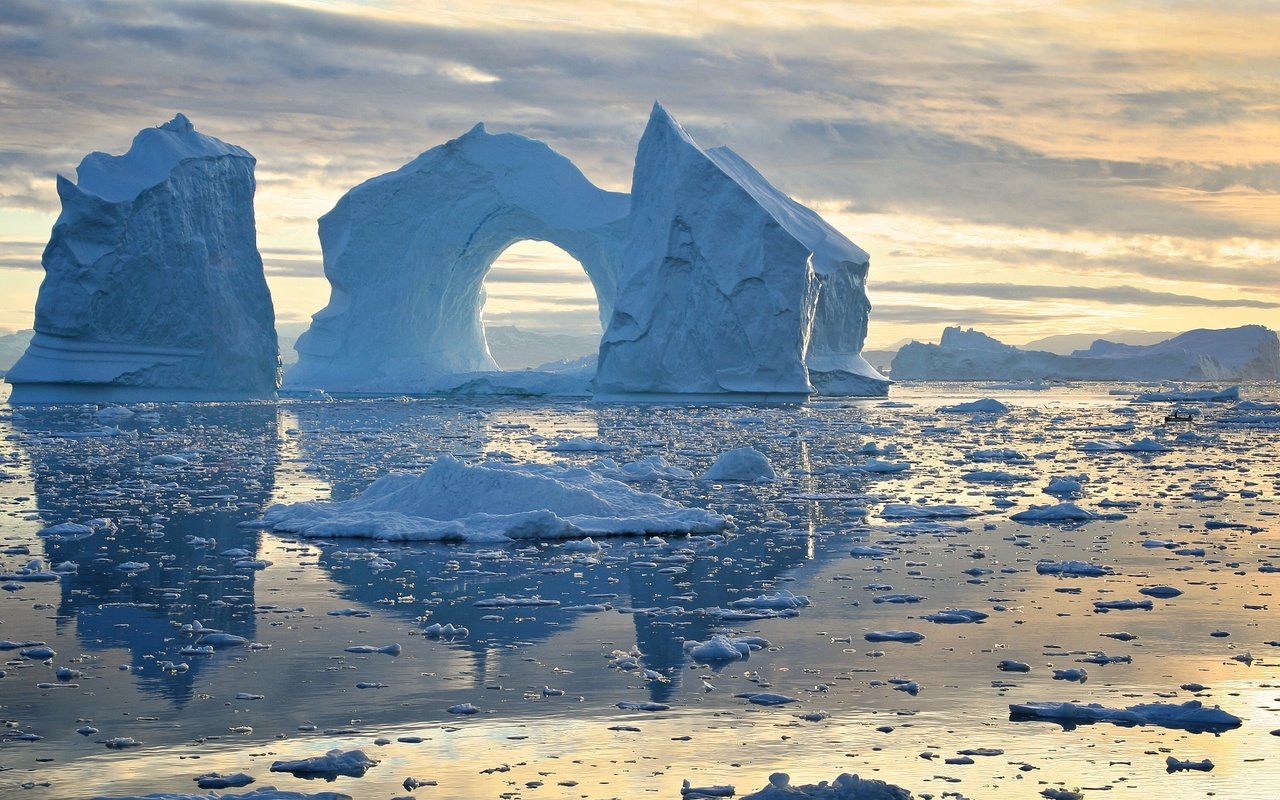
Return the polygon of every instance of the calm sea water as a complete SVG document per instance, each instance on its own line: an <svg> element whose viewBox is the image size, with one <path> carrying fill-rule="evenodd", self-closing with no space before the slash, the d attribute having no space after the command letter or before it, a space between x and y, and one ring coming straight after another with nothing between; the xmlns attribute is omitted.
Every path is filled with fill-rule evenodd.
<svg viewBox="0 0 1280 800"><path fill-rule="evenodd" d="M968 385L901 385L884 401L824 401L796 407L630 407L540 402L419 400L140 406L106 431L94 407L0 408L0 572L11 573L36 558L77 568L55 582L9 582L0 598L0 639L45 643L57 653L47 663L4 650L0 797L64 798L196 790L193 778L210 771L251 773L260 785L386 798L405 794L405 778L436 781L414 797L677 798L682 780L756 790L777 770L808 784L848 771L883 778L927 797L1032 798L1051 786L1092 796L1273 798L1280 781L1280 625L1277 620L1280 555L1280 428L1265 425L1277 412L1202 405L1194 421L1164 424L1169 405L1135 404L1112 385L1082 385L1045 391L992 391ZM656 454L699 475L725 450L750 445L767 454L781 479L769 484L723 485L693 480L638 484L634 487L733 517L727 536L610 539L595 556L567 551L557 543L486 546L299 540L254 526L270 504L349 498L387 471L420 472L443 452L463 458L590 465L603 455L623 463ZM1198 698L1243 718L1242 727L1218 734L1100 724L1074 727L1009 719L1008 703L1032 700L1096 702L1111 706ZM1070 527L1021 525L1010 514L1055 499L1041 492L1052 477L1085 475L1079 506L1124 517ZM267 771L273 761L319 755L333 748L359 748L380 761L365 777L318 784ZM682 644L725 629L766 638L771 646L718 670L689 663ZM784 588L811 601L796 617L726 623L710 610ZM879 517L885 503L966 505L982 513L943 525L904 524ZM193 620L262 645L184 656ZM1094 600L1144 599L1137 590L1162 583L1185 592L1148 610L1096 612ZM1062 578L1036 573L1038 560L1088 560L1113 568L1106 577ZM1150 437L1168 444L1161 453L1086 452L1084 442ZM905 472L877 476L857 470L869 441L891 449L877 458L911 463ZM109 518L113 526L81 539L38 536L46 525ZM950 414L940 406L993 396L1013 407L1007 415ZM920 617L951 606L990 614L982 624L937 625ZM572 437L594 438L618 449L605 453L550 453L546 445ZM891 628L923 632L923 642L871 644L863 634ZM1027 463L974 463L967 455L994 447L1020 450ZM558 601L559 605L491 609L474 603L501 595ZM1166 773L1166 756L1215 762L1212 773ZM420 635L433 622L467 626L467 638L443 642ZM1027 481L983 484L964 477L974 469L1005 470ZM734 695L767 690L798 702L763 708ZM615 651L635 650L646 673L612 668ZM1242 395L1262 403L1280 400L1276 385L1248 385ZM401 655L349 653L347 646L395 644ZM1004 751L962 764L944 763L972 747ZM888 592L923 595L917 604L874 603ZM1054 680L1053 669L1086 668L1086 682ZM889 557L853 558L853 545L881 545ZM1129 663L1077 663L1100 652L1132 657ZM1002 658L1031 664L1027 674L998 671ZM669 705L656 713L619 709L618 702ZM112 737L133 737L140 746L108 750ZM917 695L897 690L891 679L917 681ZM480 710L468 717L446 711L465 702ZM1138 636L1126 642L1100 635L1120 630ZM81 674L59 681L58 666ZM152 463L173 454L186 464Z"/></svg>

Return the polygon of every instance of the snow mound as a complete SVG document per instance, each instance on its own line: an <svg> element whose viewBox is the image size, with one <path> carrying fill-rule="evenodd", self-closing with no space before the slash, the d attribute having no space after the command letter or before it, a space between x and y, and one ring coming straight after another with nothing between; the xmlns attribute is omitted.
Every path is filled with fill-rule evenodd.
<svg viewBox="0 0 1280 800"><path fill-rule="evenodd" d="M11 402L44 402L148 400L240 400L272 397L278 384L278 352L272 304L257 246L253 207L255 159L247 151L199 133L181 113L165 125L140 131L125 155L89 154L78 167L78 184L59 175L56 188L63 207L42 258L45 274L36 303L35 333L24 354L4 378L14 386Z"/></svg>
<svg viewBox="0 0 1280 800"><path fill-rule="evenodd" d="M344 502L277 505L267 510L264 520L278 531L316 538L334 537L485 542L512 539L556 539L623 535L720 532L728 527L726 519L705 510L688 508L656 495L641 492L584 468L529 464L521 466L488 461L471 467L450 456L442 456L421 475L391 474L374 481L360 496Z"/></svg>

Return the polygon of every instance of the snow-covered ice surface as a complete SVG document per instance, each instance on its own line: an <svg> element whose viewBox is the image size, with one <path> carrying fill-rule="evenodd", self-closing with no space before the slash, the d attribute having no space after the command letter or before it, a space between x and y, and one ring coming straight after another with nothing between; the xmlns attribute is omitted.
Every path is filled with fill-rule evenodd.
<svg viewBox="0 0 1280 800"><path fill-rule="evenodd" d="M495 797L546 798L678 796L683 785L751 794L785 771L790 795L844 798L854 790L842 773L873 777L921 797L1095 797L1135 790L1164 798L1270 798L1280 777L1272 731L1280 729L1276 587L1280 561L1280 386L1243 383L1240 402L1193 403L1200 413L1166 423L1171 405L1130 401L1171 387L1085 384L1026 392L963 384L894 387L892 402L831 400L790 407L640 407L545 401L411 400L0 408L0 697L5 719L0 797L206 797L198 778L238 776L227 797ZM349 503L392 472L421 477L446 456L449 467L554 476L578 487L618 486L731 522L723 532L487 542L391 542L334 535L308 539L264 527L272 505ZM340 751L379 762L361 776L311 782L270 766ZM749 446L769 460L774 481L699 480L725 452ZM1041 490L1062 477L1080 483L1068 502L1092 514L1018 522L1015 514L1059 503ZM1169 726L1189 700L1239 718L1239 726ZM425 515L463 520L476 497L459 490ZM987 397L1008 406L1006 413L940 411ZM867 472L868 444L908 470ZM1026 476L1020 481L966 480L978 467ZM1083 449L1099 441L1153 442L1161 448ZM1168 771L1169 759L1213 763L1212 771ZM916 631L908 640L867 641L867 634ZM501 502L539 504L507 485Z"/></svg>

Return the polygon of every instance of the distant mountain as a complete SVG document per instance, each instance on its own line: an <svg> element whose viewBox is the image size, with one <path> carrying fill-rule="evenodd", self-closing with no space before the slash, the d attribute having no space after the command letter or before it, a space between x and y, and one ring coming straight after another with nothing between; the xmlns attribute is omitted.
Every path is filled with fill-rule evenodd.
<svg viewBox="0 0 1280 800"><path fill-rule="evenodd" d="M600 334L570 334L533 331L513 326L486 326L486 336L490 352L502 370L532 369L551 362L569 362L587 356L594 356L599 350Z"/></svg>
<svg viewBox="0 0 1280 800"><path fill-rule="evenodd" d="M1249 325L1227 329L1196 329L1147 346L1096 340L1086 349L1079 349L1067 355L1013 347L973 329L946 328L939 344L911 343L900 349L890 368L894 380L975 381L1002 380L1154 380L1209 381L1263 379L1272 381L1280 376L1280 336L1262 325Z"/></svg>
<svg viewBox="0 0 1280 800"><path fill-rule="evenodd" d="M34 333L34 330L23 330L12 334L0 335L0 374L6 372L23 354Z"/></svg>
<svg viewBox="0 0 1280 800"><path fill-rule="evenodd" d="M1018 345L1021 350L1044 351L1061 355L1069 355L1078 350L1088 349L1096 340L1104 340L1120 344L1137 345L1150 345L1178 336L1177 332L1156 332L1133 330L1124 330L1101 334L1057 334Z"/></svg>

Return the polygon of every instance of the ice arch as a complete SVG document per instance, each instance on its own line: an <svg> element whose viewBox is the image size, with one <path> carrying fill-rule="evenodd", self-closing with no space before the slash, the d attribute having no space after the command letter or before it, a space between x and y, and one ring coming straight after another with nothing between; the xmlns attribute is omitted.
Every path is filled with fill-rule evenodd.
<svg viewBox="0 0 1280 800"><path fill-rule="evenodd" d="M487 348L481 320L484 274L511 244L524 240L549 241L581 263L596 292L603 324L612 316L630 203L628 195L599 190L572 163L543 143L513 134L488 134L480 123L465 135L427 151L398 170L371 179L350 190L318 223L325 273L332 286L330 303L313 317L311 328L296 343L300 361L286 374L285 389L320 389L347 393L432 392L450 375L498 369Z"/></svg>

